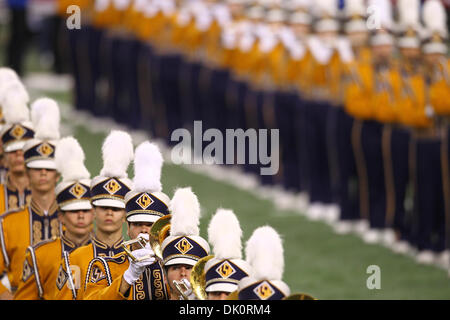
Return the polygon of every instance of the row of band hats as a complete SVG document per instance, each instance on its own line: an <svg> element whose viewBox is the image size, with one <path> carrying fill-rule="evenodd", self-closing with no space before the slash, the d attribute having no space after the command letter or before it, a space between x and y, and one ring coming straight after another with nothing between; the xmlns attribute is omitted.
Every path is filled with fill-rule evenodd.
<svg viewBox="0 0 450 320"><path fill-rule="evenodd" d="M338 0L254 0L246 1L238 0L237 3L246 7L244 15L249 19L256 21L261 20L271 23L289 23L293 25L311 25L316 32L368 32L372 33L371 44L376 45L394 45L395 37L399 38L398 46L417 48L423 46L425 53L447 53L446 43L448 36L447 18L445 8L440 0L426 0L422 5L420 0L399 0L394 8L390 0L344 0L343 10L339 9L340 5ZM396 12L397 19L393 20Z"/></svg>

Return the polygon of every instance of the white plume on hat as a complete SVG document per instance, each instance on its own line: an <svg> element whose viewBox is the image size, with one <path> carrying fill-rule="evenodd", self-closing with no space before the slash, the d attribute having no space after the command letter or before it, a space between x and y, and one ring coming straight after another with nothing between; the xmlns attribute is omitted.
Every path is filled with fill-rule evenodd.
<svg viewBox="0 0 450 320"><path fill-rule="evenodd" d="M281 281L284 269L284 253L281 239L278 233L270 226L264 226L256 229L247 242L245 252L246 250L246 260L252 267L252 277L257 280L279 280Z"/></svg>
<svg viewBox="0 0 450 320"><path fill-rule="evenodd" d="M447 34L447 18L446 14L445 9L441 1L435 0L428 0L423 4L422 18L425 26L430 33L437 32L445 37Z"/></svg>
<svg viewBox="0 0 450 320"><path fill-rule="evenodd" d="M157 145L156 144L145 141L138 146L135 151L134 164L134 169L135 173L133 181L133 191L140 192L162 192L161 177L161 172L163 164L163 157Z"/></svg>
<svg viewBox="0 0 450 320"><path fill-rule="evenodd" d="M315 16L322 17L326 16L335 17L338 13L338 0L318 0L314 1L314 7L313 11Z"/></svg>
<svg viewBox="0 0 450 320"><path fill-rule="evenodd" d="M175 192L170 204L170 211L172 215L170 233L171 236L199 236L199 230L200 206L197 196L192 191L190 187L178 188Z"/></svg>
<svg viewBox="0 0 450 320"><path fill-rule="evenodd" d="M55 163L57 171L61 173L63 181L76 181L90 178L90 174L84 165L85 157L84 151L77 140L71 136L60 139L56 147L55 154Z"/></svg>
<svg viewBox="0 0 450 320"><path fill-rule="evenodd" d="M419 25L420 13L419 15L420 9L420 0L398 0L397 4L399 13L399 22L402 27L416 27Z"/></svg>
<svg viewBox="0 0 450 320"><path fill-rule="evenodd" d="M31 106L31 118L35 131L35 138L42 140L58 140L60 137L60 114L59 107L56 101L50 98L43 97L45 98L40 98L34 101Z"/></svg>
<svg viewBox="0 0 450 320"><path fill-rule="evenodd" d="M62 174L63 181L76 181L84 179L89 179L91 175L86 168L84 164L85 157L84 152L77 140L73 137L65 137L60 140L56 146L55 155L55 160L56 170Z"/></svg>
<svg viewBox="0 0 450 320"><path fill-rule="evenodd" d="M366 16L366 8L365 1L363 0L346 0L344 10L345 10L345 14L347 17L351 17L353 15L357 15Z"/></svg>
<svg viewBox="0 0 450 320"><path fill-rule="evenodd" d="M392 5L390 0L369 0L368 7L372 8L376 11L370 13L375 13L376 17L380 19L380 23L381 27L386 28L390 30L393 28L393 20Z"/></svg>
<svg viewBox="0 0 450 320"><path fill-rule="evenodd" d="M241 242L242 232L239 221L233 211L225 209L219 208L211 220L208 229L208 241L212 244L215 258L220 259L242 259L242 244Z"/></svg>
<svg viewBox="0 0 450 320"><path fill-rule="evenodd" d="M100 172L100 175L110 177L123 178L127 177L127 170L130 163L133 159L134 153L132 139L130 135L127 132L118 130L113 130L106 138L102 146L103 167Z"/></svg>
<svg viewBox="0 0 450 320"><path fill-rule="evenodd" d="M5 83L16 80L20 80L17 74L13 69L6 67L0 67L0 86L3 86Z"/></svg>
<svg viewBox="0 0 450 320"><path fill-rule="evenodd" d="M1 103L5 120L5 122L10 124L19 123L30 121L30 113L27 104L29 101L29 96L23 84L17 81L15 81L8 84L5 88L5 93L2 99Z"/></svg>

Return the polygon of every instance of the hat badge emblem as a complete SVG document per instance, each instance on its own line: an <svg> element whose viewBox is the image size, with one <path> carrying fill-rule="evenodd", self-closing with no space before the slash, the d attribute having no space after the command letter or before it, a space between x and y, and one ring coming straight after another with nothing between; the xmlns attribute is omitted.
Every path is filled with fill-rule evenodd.
<svg viewBox="0 0 450 320"><path fill-rule="evenodd" d="M219 265L220 266L216 268L216 272L223 278L226 279L236 272L236 271L228 261L224 261L223 263Z"/></svg>
<svg viewBox="0 0 450 320"><path fill-rule="evenodd" d="M266 281L265 281L261 283L253 290L254 292L260 299L265 300L269 299L275 292L275 291L270 284Z"/></svg>
<svg viewBox="0 0 450 320"><path fill-rule="evenodd" d="M87 189L80 184L78 183L77 183L71 188L70 188L69 192L78 199L79 199L86 193Z"/></svg>
<svg viewBox="0 0 450 320"><path fill-rule="evenodd" d="M21 125L15 125L11 131L10 130L10 135L15 139L19 140L20 139L25 135L26 131Z"/></svg>
<svg viewBox="0 0 450 320"><path fill-rule="evenodd" d="M117 180L113 179L111 179L102 187L112 195L116 193L122 188Z"/></svg>
<svg viewBox="0 0 450 320"><path fill-rule="evenodd" d="M44 157L48 157L52 154L54 150L52 146L46 142L42 144L37 148L37 151L40 155Z"/></svg>
<svg viewBox="0 0 450 320"><path fill-rule="evenodd" d="M146 193L143 193L136 201L136 203L144 210L146 209L154 202L152 198Z"/></svg>
<svg viewBox="0 0 450 320"><path fill-rule="evenodd" d="M175 249L176 247L178 251L183 254L187 253L187 252L193 248L192 244L184 237L182 239L175 244Z"/></svg>

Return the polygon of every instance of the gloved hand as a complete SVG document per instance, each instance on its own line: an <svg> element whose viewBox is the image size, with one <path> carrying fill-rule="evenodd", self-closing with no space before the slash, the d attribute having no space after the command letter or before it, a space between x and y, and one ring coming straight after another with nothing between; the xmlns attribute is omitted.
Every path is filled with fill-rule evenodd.
<svg viewBox="0 0 450 320"><path fill-rule="evenodd" d="M128 284L133 285L139 278L144 271L146 267L154 263L156 259L153 251L151 248L149 243L143 248L132 251L133 256L137 259L143 258L149 256L141 261L134 261L130 258L130 265L123 275L124 279ZM138 235L148 239L148 234L140 234Z"/></svg>

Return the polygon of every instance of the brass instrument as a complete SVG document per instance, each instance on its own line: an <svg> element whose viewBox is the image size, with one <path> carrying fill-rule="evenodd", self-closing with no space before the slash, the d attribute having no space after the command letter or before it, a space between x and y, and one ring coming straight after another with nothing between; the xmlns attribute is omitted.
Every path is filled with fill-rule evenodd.
<svg viewBox="0 0 450 320"><path fill-rule="evenodd" d="M197 262L191 270L190 281L191 286L194 293L199 300L207 300L207 294L205 290L206 283L205 276L204 268L207 261L214 257L213 255L209 255L204 257L197 261Z"/></svg>
<svg viewBox="0 0 450 320"><path fill-rule="evenodd" d="M139 262L152 257L152 255L151 254L138 258L135 257L132 253L132 246L135 244L139 244L140 248L144 248L147 244L149 240L146 239L142 237L138 237L138 238L127 241L124 241L121 245L127 255L135 262Z"/></svg>
<svg viewBox="0 0 450 320"><path fill-rule="evenodd" d="M308 294L300 293L294 293L282 299L283 300L319 300ZM227 298L227 300L238 300L238 295L239 293L237 289L236 291L232 292Z"/></svg>
<svg viewBox="0 0 450 320"><path fill-rule="evenodd" d="M185 279L180 280L182 281L173 280L173 283L175 287L180 294L182 296L183 300L189 300L188 293L189 290L190 292L190 289L187 283L183 282L186 281L186 282L189 280Z"/></svg>
<svg viewBox="0 0 450 320"><path fill-rule="evenodd" d="M236 290L232 292L228 295L228 296L226 300L238 300L238 296L239 292L240 291Z"/></svg>
<svg viewBox="0 0 450 320"><path fill-rule="evenodd" d="M171 214L162 217L155 221L152 226L150 230L150 245L153 250L158 258L162 261L163 257L162 256L162 252L161 245L165 238L169 235Z"/></svg>
<svg viewBox="0 0 450 320"><path fill-rule="evenodd" d="M311 296L311 295L300 293L294 293L296 294L292 294L282 299L283 300L318 300L318 299Z"/></svg>

